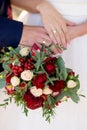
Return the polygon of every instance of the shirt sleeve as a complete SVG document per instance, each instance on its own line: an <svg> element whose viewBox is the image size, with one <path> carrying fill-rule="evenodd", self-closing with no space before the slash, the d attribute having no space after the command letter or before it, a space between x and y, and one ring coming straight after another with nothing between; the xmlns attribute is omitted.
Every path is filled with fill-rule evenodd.
<svg viewBox="0 0 87 130"><path fill-rule="evenodd" d="M0 17L0 48L10 46L15 47L13 48L17 47L20 41L22 33L23 27L23 23L18 21L7 19L9 18Z"/></svg>

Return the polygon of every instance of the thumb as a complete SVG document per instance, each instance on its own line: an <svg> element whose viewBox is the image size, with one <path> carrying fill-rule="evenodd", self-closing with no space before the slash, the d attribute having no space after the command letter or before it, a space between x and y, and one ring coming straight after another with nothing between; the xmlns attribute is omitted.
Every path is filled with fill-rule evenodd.
<svg viewBox="0 0 87 130"><path fill-rule="evenodd" d="M77 24L75 23L67 20L65 21L67 26L75 26Z"/></svg>

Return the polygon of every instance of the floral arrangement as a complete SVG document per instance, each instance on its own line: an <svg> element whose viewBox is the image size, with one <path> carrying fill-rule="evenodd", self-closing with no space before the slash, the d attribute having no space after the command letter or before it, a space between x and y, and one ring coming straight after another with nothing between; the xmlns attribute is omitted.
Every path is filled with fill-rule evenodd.
<svg viewBox="0 0 87 130"><path fill-rule="evenodd" d="M71 98L74 102L78 103L79 99L79 96L78 91L80 87L80 83L78 77L72 69L68 68L65 67L65 63L60 55L56 56L52 56L51 45L47 47L44 45L42 45L41 49L35 44L34 44L31 50L27 47L18 47L15 49L11 48L13 47L8 47L8 52L4 52L3 54L0 54L1 56L0 61L3 65L4 70L0 73L0 88L4 87L5 89L5 93L9 95L8 99L5 99L3 104L1 104L1 106L5 106L9 104L12 100L18 105L16 106L21 106L23 110L26 115L28 114L28 110L30 109L34 110L35 109L42 108L43 118L44 116L46 120L50 122L51 117L55 115L55 108L64 101L65 101Z"/></svg>

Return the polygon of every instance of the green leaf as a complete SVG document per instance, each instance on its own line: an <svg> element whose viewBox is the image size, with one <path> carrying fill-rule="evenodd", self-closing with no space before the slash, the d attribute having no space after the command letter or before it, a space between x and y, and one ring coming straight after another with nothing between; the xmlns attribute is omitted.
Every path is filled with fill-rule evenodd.
<svg viewBox="0 0 87 130"><path fill-rule="evenodd" d="M19 53L20 49L20 47L18 47L14 50L18 53Z"/></svg>
<svg viewBox="0 0 87 130"><path fill-rule="evenodd" d="M85 98L86 96L82 94L80 94L78 95Z"/></svg>
<svg viewBox="0 0 87 130"><path fill-rule="evenodd" d="M4 62L3 65L4 70L8 72L9 70L10 72L10 69L8 65L8 62Z"/></svg>
<svg viewBox="0 0 87 130"><path fill-rule="evenodd" d="M78 103L78 102L80 99L77 93L70 92L72 93L68 93L68 96L70 96L72 100L76 103Z"/></svg>
<svg viewBox="0 0 87 130"><path fill-rule="evenodd" d="M62 91L55 99L55 102L57 102L61 100L65 95L66 97L66 91Z"/></svg>
<svg viewBox="0 0 87 130"><path fill-rule="evenodd" d="M56 62L57 67L59 67L59 72L60 74L59 75L60 79L65 80L66 80L67 76L67 71L65 67L65 64L62 58L62 57L59 56Z"/></svg>
<svg viewBox="0 0 87 130"><path fill-rule="evenodd" d="M60 76L59 70L58 66L57 68L56 66L56 76L58 81Z"/></svg>
<svg viewBox="0 0 87 130"><path fill-rule="evenodd" d="M48 99L48 102L50 106L50 107L54 107L55 105L55 99L50 95L49 94L47 101Z"/></svg>
<svg viewBox="0 0 87 130"><path fill-rule="evenodd" d="M74 71L72 69L68 68L66 68L66 69L68 73Z"/></svg>
<svg viewBox="0 0 87 130"><path fill-rule="evenodd" d="M4 79L0 79L0 89L6 86L6 80Z"/></svg>
<svg viewBox="0 0 87 130"><path fill-rule="evenodd" d="M41 61L39 59L35 64L36 70L38 71L41 65Z"/></svg>
<svg viewBox="0 0 87 130"><path fill-rule="evenodd" d="M7 56L3 56L0 61L2 64L2 61L7 61L11 58Z"/></svg>
<svg viewBox="0 0 87 130"><path fill-rule="evenodd" d="M54 107L50 107L48 101L44 101L43 104L42 111L43 109L43 116L47 122L48 121L50 123L51 118L55 116Z"/></svg>

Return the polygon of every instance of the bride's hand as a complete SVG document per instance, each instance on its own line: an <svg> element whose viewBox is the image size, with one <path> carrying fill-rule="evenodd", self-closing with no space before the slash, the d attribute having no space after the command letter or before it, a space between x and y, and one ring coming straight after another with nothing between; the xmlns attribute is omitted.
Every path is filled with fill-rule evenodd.
<svg viewBox="0 0 87 130"><path fill-rule="evenodd" d="M72 40L73 39L84 35L87 34L87 22L84 23L76 26L68 26L68 31L70 36L70 40Z"/></svg>
<svg viewBox="0 0 87 130"><path fill-rule="evenodd" d="M75 24L63 18L61 14L48 2L44 2L37 7L37 8L39 11L42 17L43 22L44 26L48 33L52 41L56 44L58 44L59 47L60 45L65 48L67 47L68 40L70 39L69 36L67 26L71 26L75 25Z"/></svg>

